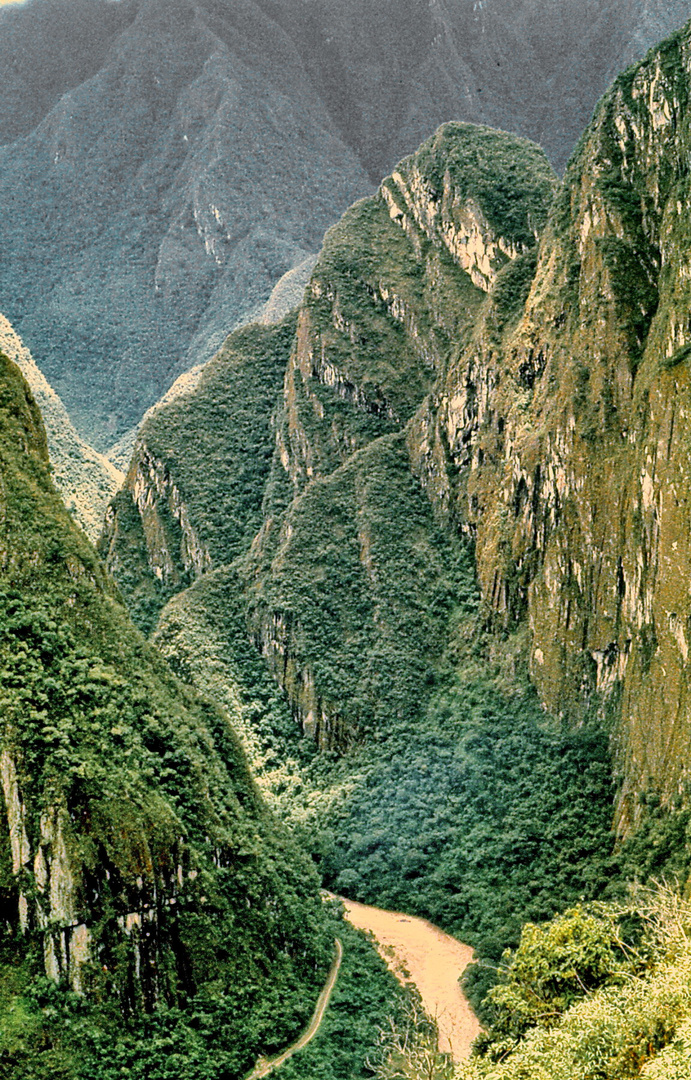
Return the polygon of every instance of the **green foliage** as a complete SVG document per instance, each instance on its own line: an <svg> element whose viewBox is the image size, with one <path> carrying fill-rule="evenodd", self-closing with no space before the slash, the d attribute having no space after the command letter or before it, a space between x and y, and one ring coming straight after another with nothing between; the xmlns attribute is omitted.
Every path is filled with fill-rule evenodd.
<svg viewBox="0 0 691 1080"><path fill-rule="evenodd" d="M486 1001L494 1011L492 1027L493 1035L516 1037L523 1035L530 1027L553 1025L570 1006L600 986L630 971L629 954L622 940L617 920L606 908L591 910L580 905L541 925L525 923L517 950L503 954L506 966L501 983L490 990Z"/></svg>
<svg viewBox="0 0 691 1080"><path fill-rule="evenodd" d="M513 327L522 314L535 273L537 262L537 252L532 250L510 261L499 273L491 295L493 319L493 327L498 338Z"/></svg>
<svg viewBox="0 0 691 1080"><path fill-rule="evenodd" d="M468 970L465 987L477 1012L488 987L496 980L496 969L504 948L516 944L526 919L544 920L569 903L602 894L613 868L611 832L612 794L607 742L600 734L557 732L546 729L533 695L503 697L490 682L479 681L448 697L444 705L452 714L442 721L430 714L415 726L379 742L370 756L362 755L355 787L327 818L334 845L322 862L327 882L356 899L424 916L475 947L481 964Z"/></svg>
<svg viewBox="0 0 691 1080"><path fill-rule="evenodd" d="M176 681L167 665L131 625L87 540L78 532L51 486L40 420L16 369L0 356L0 467L3 483L3 516L0 537L0 649L1 747L13 759L31 858L16 874L9 861L7 823L0 833L0 1066L3 1076L162 1080L173 1074L192 1080L242 1075L260 1049L277 1051L303 1027L326 973L331 946L313 870L262 804L226 714ZM42 974L44 933L70 933L75 919L89 927L91 960L81 973L89 998L71 995L66 982L47 985ZM32 871L39 846L48 850L51 875L61 864L62 882L58 908ZM18 933L20 887L30 907L30 932ZM128 935L122 927L132 912L141 922ZM47 838L46 830L59 828L61 840ZM44 932L37 910L51 919Z"/></svg>
<svg viewBox="0 0 691 1080"><path fill-rule="evenodd" d="M295 330L295 316L289 316L276 327L250 326L236 331L204 370L197 388L154 412L142 429L141 439L150 454L163 463L181 495L200 542L207 547L215 566L230 562L247 547L260 526L262 502L274 448L270 417L277 404ZM164 497L156 501L157 526L147 534L129 488L125 488L112 503L112 524L101 539L100 549L127 600L131 616L143 631L151 634L163 605L175 594L191 584L194 576L185 563L181 528ZM149 546L164 546L175 567L162 581L151 571Z"/></svg>
<svg viewBox="0 0 691 1080"><path fill-rule="evenodd" d="M384 1056L379 1032L391 1023L396 1030L405 1023L408 995L398 983L365 935L348 924L338 922L337 931L344 947L343 961L332 999L319 1032L307 1047L281 1067L280 1076L286 1080L370 1080L373 1068Z"/></svg>
<svg viewBox="0 0 691 1080"><path fill-rule="evenodd" d="M153 414L140 435L157 459L164 461L184 497L185 505L201 541L208 546L215 566L226 564L246 550L260 526L262 500L274 449L270 418L278 403L296 328L296 315L290 315L275 327L254 325L242 328L231 335L215 358L205 366L199 385L192 394L181 396Z"/></svg>
<svg viewBox="0 0 691 1080"><path fill-rule="evenodd" d="M455 605L446 608L445 631L451 644L439 657L418 710L372 731L368 743L345 755L315 754L314 744L301 739L299 727L247 639L242 617L243 603L237 579L230 571L210 576L171 603L164 614L158 640L164 652L187 678L235 701L244 739L261 786L315 859L328 886L355 899L427 917L475 946L482 963L469 969L466 984L476 1009L495 978L504 948L517 945L525 920L545 920L570 904L601 895L617 871L610 828L613 790L606 735L593 729L565 730L547 721L520 663L521 642L507 641L499 652L484 630L475 581L472 549L460 549L453 572Z"/></svg>
<svg viewBox="0 0 691 1080"><path fill-rule="evenodd" d="M328 886L355 899L426 916L475 946L482 963L468 970L467 986L476 1008L496 976L503 950L518 943L523 922L547 919L569 904L601 895L616 867L611 855L612 783L606 734L592 729L563 730L546 718L521 664L521 641L497 645L484 629L471 547L455 544L435 522L411 479L396 437L375 442L329 479L309 485L290 513L290 544L273 552L274 568L308 656L317 657L320 686L330 686L346 716L363 726L369 715L369 742L343 756L315 752L314 744L300 738L300 728L246 636L242 590L233 569L209 575L167 606L155 640L178 672L234 708L259 784L315 859ZM377 672L377 693L368 698L362 672ZM363 534L367 536L370 579L359 559ZM371 578L376 582L376 619L367 612Z"/></svg>
<svg viewBox="0 0 691 1080"><path fill-rule="evenodd" d="M141 518L130 492L124 488L111 500L110 508L115 524L114 534L104 533L99 541L98 550L105 561L110 561L109 568L127 602L128 612L136 626L147 635L154 629L161 608L181 585L179 577L172 582L161 582L151 571L146 540ZM116 546L118 551L115 559L109 558ZM189 576L185 575L183 579L189 585Z"/></svg>
<svg viewBox="0 0 691 1080"><path fill-rule="evenodd" d="M681 888L687 888L691 872L691 804L688 794L685 790L672 805L662 805L659 796L653 792L641 793L637 826L620 846L619 857L626 880L646 882L664 880L675 883Z"/></svg>
<svg viewBox="0 0 691 1080"><path fill-rule="evenodd" d="M260 552L263 575L257 582L255 559L248 562L246 573L251 585L252 618L258 625L264 617L280 618L292 629L291 658L299 670L310 667L319 696L336 707L346 731L387 730L418 715L435 681L435 668L444 647L450 611L457 588L457 562L463 556L435 522L431 506L411 473L403 434L376 440L327 478L313 481L288 509L289 540L276 548L266 544Z"/></svg>
<svg viewBox="0 0 691 1080"><path fill-rule="evenodd" d="M293 469L302 470L301 483L307 475L331 473L351 455L376 438L399 430L413 415L451 354L467 339L484 295L454 262L447 248L417 229L413 238L393 222L382 195L356 203L327 235L302 311L301 328L296 347L300 364L291 368L283 417L284 445L291 449ZM320 357L327 370L320 371ZM306 448L310 461L303 459Z"/></svg>
<svg viewBox="0 0 691 1080"><path fill-rule="evenodd" d="M351 406L347 411L351 421L373 424L376 435L386 433L408 420L430 385L433 372L422 363L402 321L393 317L382 290L404 297L426 322L424 296L424 263L410 255L410 242L391 219L381 199L371 198L356 203L328 233L313 276L317 286L306 298L304 309L320 339L330 364L342 373L370 404L360 419ZM376 428L377 416L386 417L387 409L394 413L384 431Z"/></svg>
<svg viewBox="0 0 691 1080"><path fill-rule="evenodd" d="M434 188L437 198L441 198L446 176L461 199L474 199L480 206L487 219L498 235L515 244L533 246L544 226L556 181L553 171L542 149L528 140L483 126L454 122L443 125L411 158L402 163L402 170L414 163Z"/></svg>
<svg viewBox="0 0 691 1080"><path fill-rule="evenodd" d="M681 1080L688 1075L691 1020L691 953L689 947L690 905L668 890L634 896L632 906L603 908L601 915L613 925L632 908L642 926L641 949L631 953L624 971L615 964L611 977L603 973L604 984L586 987L583 995L549 1026L540 1024L529 1029L520 1042L506 1045L499 1061L496 1054L475 1057L457 1071L457 1080L531 1080L534 1076L546 1080L637 1080ZM543 949L539 942L538 961Z"/></svg>

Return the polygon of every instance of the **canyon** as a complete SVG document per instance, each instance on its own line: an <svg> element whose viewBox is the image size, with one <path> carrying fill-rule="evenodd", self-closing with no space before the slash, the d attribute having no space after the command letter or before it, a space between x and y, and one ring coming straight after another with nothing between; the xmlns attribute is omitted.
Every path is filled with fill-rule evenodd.
<svg viewBox="0 0 691 1080"><path fill-rule="evenodd" d="M63 402L81 437L103 453L124 437L181 373L211 358L232 328L257 316L279 277L320 251L324 233L356 198L368 195L404 154L410 153L445 120L466 120L499 127L541 142L557 170L562 170L601 93L620 70L691 15L688 0L609 0L576 4L563 0L545 6L536 0L388 1L379 4L258 0L229 4L216 0L32 0L0 10L0 54L6 83L0 108L0 307Z"/></svg>
<svg viewBox="0 0 691 1080"><path fill-rule="evenodd" d="M608 1053L606 1079L658 1076L683 1052L689 1011L685 898L652 882L675 881L683 893L691 873L691 801L689 795L689 87L691 86L691 23L618 75L597 106L561 177L571 130L550 117L551 141L541 135L541 80L521 119L499 78L479 110L422 130L434 115L420 101L432 70L439 85L435 107L451 108L443 88L496 58L528 19L537 56L535 9L528 3L405 6L406 24L422 31L394 61L387 54L388 85L367 50L386 41L392 11L175 0L181 31L172 36L162 0L121 0L103 21L83 24L95 40L87 66L47 78L24 130L6 118L8 157L19 149L40 159L49 140L55 179L73 184L86 143L96 145L65 287L87 310L94 280L120 296L102 301L111 329L98 318L89 330L36 271L35 297L50 298L53 356L39 351L44 313L17 287L24 309L1 322L0 658L5 719L0 760L6 840L0 844L1 946L7 993L43 1032L41 1046L70 1060L75 1046L49 1019L86 1009L92 1025L87 1045L97 1080L114 1080L114 1068L158 1076L170 1044L198 1079L244 1075L257 1059L281 1059L287 1080L324 1075L339 1080L369 1068L382 1025L393 1034L386 1052L379 1040L378 1077L401 1067L402 1043L431 1055L438 1075L520 1077L523 1060L572 1080L586 1052L578 1031L599 1031L609 998L628 1001L633 1029ZM431 921L472 947L479 961L462 974L464 991L484 1024L476 1058L456 1066L430 1049L426 1021L407 1027L401 991L371 946L322 900L319 885L348 900ZM663 10L654 4L585 7L558 25L592 51L592 85L609 77L599 40L632 59ZM222 171L224 140L241 112L254 146L259 114L289 144L290 163L273 177L296 211L283 217L269 182L261 196ZM317 1036L284 1062L325 984L334 938L344 933L343 970ZM92 348L97 321L102 341L118 346L117 311L127 313L137 377L105 362L94 377ZM61 0L35 0L10 14L53 32L70 26ZM112 110L141 119L139 150L111 156ZM532 965L547 964L544 1000L555 1011L537 1014L521 980ZM19 153L11 168L27 168L26 206L59 235L44 187L43 216L30 192L42 183ZM302 129L303 107L288 105L296 79L310 99L319 139ZM242 193L250 233L234 234L224 192ZM0 1044L17 1076L32 1054L27 1036ZM114 218L106 193L122 161L130 194ZM294 180L319 157L318 212ZM118 1014L118 1058L109 1061L96 1030ZM258 56L267 75L244 115L250 69ZM373 107L359 107L351 76L367 101L389 109L388 142ZM142 64L151 75L145 111L135 109ZM77 327L83 347L79 364L59 326ZM410 70L410 97L395 101L396 78ZM115 238L132 240L122 263L110 262ZM578 951L590 934L598 961L591 969ZM538 28L544 48L557 49L550 19ZM155 64L158 49L171 50L163 86ZM107 502L97 553L75 523L93 535ZM187 153L217 172L201 181ZM58 1012L46 1013L40 993L57 994ZM27 237L21 213L6 226ZM108 121L90 106L108 97Z"/></svg>

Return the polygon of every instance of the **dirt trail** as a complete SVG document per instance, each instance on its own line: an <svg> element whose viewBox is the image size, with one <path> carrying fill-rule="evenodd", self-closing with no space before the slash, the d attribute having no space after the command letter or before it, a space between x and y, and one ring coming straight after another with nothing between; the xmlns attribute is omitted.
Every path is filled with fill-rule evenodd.
<svg viewBox="0 0 691 1080"><path fill-rule="evenodd" d="M439 1045L441 1050L452 1055L453 1059L458 1062L469 1056L472 1041L480 1031L480 1026L458 984L459 976L472 959L473 950L422 919L378 909L343 899L348 920L357 928L371 931L379 944L381 954L398 978L404 981L401 967L406 970L419 992L426 1012L437 1020L439 1032Z"/></svg>
<svg viewBox="0 0 691 1080"><path fill-rule="evenodd" d="M339 972L343 954L341 942L335 939L336 953L327 981L320 994L310 1023L298 1040L276 1057L270 1060L260 1057L251 1073L247 1076L246 1080L262 1080L309 1043L318 1031L335 985Z"/></svg>

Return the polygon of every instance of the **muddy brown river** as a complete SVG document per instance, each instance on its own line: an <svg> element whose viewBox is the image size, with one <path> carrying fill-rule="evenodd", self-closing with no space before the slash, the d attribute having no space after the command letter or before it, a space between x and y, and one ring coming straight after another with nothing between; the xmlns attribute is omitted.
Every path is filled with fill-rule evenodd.
<svg viewBox="0 0 691 1080"><path fill-rule="evenodd" d="M480 1026L459 986L458 978L472 960L473 950L424 920L367 906L348 900L343 900L348 920L359 929L371 931L377 941L381 955L401 982L412 981L419 991L425 1011L437 1021L439 1033L439 1048L458 1062L469 1056L472 1042L480 1030Z"/></svg>

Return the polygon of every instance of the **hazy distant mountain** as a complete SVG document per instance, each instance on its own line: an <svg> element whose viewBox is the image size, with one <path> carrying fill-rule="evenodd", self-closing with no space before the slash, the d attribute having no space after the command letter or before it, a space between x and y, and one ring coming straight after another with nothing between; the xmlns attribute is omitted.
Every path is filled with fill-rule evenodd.
<svg viewBox="0 0 691 1080"><path fill-rule="evenodd" d="M0 309L6 312L84 434L103 449L131 427L182 371L210 357L231 328L261 310L278 278L319 249L324 231L354 199L371 191L374 182L445 119L462 118L501 126L540 140L557 166L562 165L603 88L618 69L691 13L691 0L548 0L308 0L30 0L0 9L0 60L4 77L0 111Z"/></svg>

